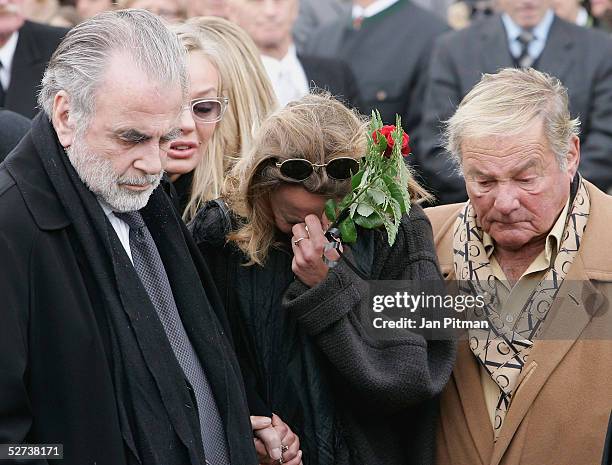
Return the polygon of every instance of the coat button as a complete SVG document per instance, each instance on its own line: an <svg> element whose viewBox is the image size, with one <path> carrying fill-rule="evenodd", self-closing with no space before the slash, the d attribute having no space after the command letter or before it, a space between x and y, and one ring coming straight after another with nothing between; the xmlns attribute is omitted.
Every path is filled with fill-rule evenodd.
<svg viewBox="0 0 612 465"><path fill-rule="evenodd" d="M387 93L383 90L379 90L376 94L376 99L379 101L383 101L387 99Z"/></svg>

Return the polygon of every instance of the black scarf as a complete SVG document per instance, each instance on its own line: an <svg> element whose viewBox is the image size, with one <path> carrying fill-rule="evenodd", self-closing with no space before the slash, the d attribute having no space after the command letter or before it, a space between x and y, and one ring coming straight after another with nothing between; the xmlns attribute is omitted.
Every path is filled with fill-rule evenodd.
<svg viewBox="0 0 612 465"><path fill-rule="evenodd" d="M42 114L33 121L32 136L45 170L61 202L72 222L72 236L81 256L80 266L87 269L84 276L101 331L113 378L122 434L129 464L158 465L172 465L203 464L204 459L195 400L173 353L161 323L130 261L94 195L85 187L57 142L53 128ZM226 429L232 464L253 464L255 460L240 374L228 343L223 336L219 321L212 308L200 280L211 281L201 261L189 254L195 249L163 191L159 187L152 195L147 206L141 212L161 255L184 326L209 378ZM213 290L214 309L219 311L218 298Z"/></svg>

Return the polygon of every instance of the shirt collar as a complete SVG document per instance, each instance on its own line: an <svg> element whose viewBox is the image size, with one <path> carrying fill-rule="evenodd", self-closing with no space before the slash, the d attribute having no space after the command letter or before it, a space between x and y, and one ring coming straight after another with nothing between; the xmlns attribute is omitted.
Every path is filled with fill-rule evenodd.
<svg viewBox="0 0 612 465"><path fill-rule="evenodd" d="M371 4L364 8L359 5L353 5L352 10L352 15L353 19L362 17L365 18L369 18L383 11L399 1L400 0L376 0Z"/></svg>
<svg viewBox="0 0 612 465"><path fill-rule="evenodd" d="M12 67L13 58L15 53L19 36L19 32L15 31L9 38L7 42L0 49L0 60L2 63L2 71L0 71L0 75L4 74L8 76L7 81L10 79L10 75ZM2 84L9 84L5 83L3 79Z"/></svg>
<svg viewBox="0 0 612 465"><path fill-rule="evenodd" d="M107 217L109 217L114 216L114 212L112 208L107 202L100 198L96 196L96 198L103 211Z"/></svg>
<svg viewBox="0 0 612 465"><path fill-rule="evenodd" d="M569 210L569 200L568 198L564 208L546 237L544 252L547 263L550 266L559 250L563 236L566 220ZM494 251L494 243L492 238L488 233L484 232L483 235L483 244L488 258L490 258Z"/></svg>
<svg viewBox="0 0 612 465"><path fill-rule="evenodd" d="M533 28L531 32L533 33L535 40L546 42L548 34L554 20L554 12L549 8L540 22L540 23ZM502 21L506 30L509 41L516 41L523 29L515 23L510 17L510 16L504 13L502 16Z"/></svg>
<svg viewBox="0 0 612 465"><path fill-rule="evenodd" d="M260 55L265 68L271 73L275 74L275 75L280 73L282 69L292 69L296 66L301 66L298 59L295 45L292 43L289 47L287 53L283 58L279 60L273 57L266 55Z"/></svg>
<svg viewBox="0 0 612 465"><path fill-rule="evenodd" d="M587 11L584 7L580 7L576 18L575 23L580 26L587 26L589 19L589 15Z"/></svg>

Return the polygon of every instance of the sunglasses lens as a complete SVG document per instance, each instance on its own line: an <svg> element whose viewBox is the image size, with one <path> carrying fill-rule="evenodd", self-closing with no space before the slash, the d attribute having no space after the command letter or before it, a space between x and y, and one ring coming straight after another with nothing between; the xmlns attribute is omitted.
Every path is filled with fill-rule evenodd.
<svg viewBox="0 0 612 465"><path fill-rule="evenodd" d="M313 171L313 167L308 161L304 160L294 159L296 160L287 160L282 163L280 167L280 172L286 177L301 181L307 179L311 175Z"/></svg>
<svg viewBox="0 0 612 465"><path fill-rule="evenodd" d="M327 165L326 169L328 176L335 179L342 180L349 179L353 175L358 172L359 168L359 163L357 160L350 158L338 158L330 161Z"/></svg>
<svg viewBox="0 0 612 465"><path fill-rule="evenodd" d="M211 100L193 101L192 108L192 113L195 119L205 122L215 122L220 120L222 113L222 106L219 101Z"/></svg>

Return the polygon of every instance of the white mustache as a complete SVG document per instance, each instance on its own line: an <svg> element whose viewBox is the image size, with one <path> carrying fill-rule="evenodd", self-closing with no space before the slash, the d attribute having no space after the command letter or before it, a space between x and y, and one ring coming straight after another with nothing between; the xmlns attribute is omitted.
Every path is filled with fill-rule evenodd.
<svg viewBox="0 0 612 465"><path fill-rule="evenodd" d="M18 5L14 4L5 4L7 5L0 6L0 14L20 14L21 12L20 8Z"/></svg>
<svg viewBox="0 0 612 465"><path fill-rule="evenodd" d="M118 179L118 185L131 185L140 186L151 185L155 184L159 181L161 177L161 173L158 175L130 176L123 176Z"/></svg>

